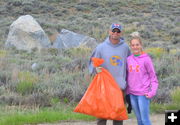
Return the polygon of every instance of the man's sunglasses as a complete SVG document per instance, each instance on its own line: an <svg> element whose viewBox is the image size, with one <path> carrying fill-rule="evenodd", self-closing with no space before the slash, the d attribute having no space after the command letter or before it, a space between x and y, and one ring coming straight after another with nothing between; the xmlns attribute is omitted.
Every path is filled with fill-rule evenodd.
<svg viewBox="0 0 180 125"><path fill-rule="evenodd" d="M118 33L122 33L120 32L122 31L118 30L113 29L112 31L113 33L117 32Z"/></svg>

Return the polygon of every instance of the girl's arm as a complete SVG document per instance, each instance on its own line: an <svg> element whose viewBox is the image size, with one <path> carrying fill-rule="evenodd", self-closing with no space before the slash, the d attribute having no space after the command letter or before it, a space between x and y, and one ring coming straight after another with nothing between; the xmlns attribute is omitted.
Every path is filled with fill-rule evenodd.
<svg viewBox="0 0 180 125"><path fill-rule="evenodd" d="M149 92L145 94L148 98L151 98L156 95L156 92L158 88L158 82L156 74L152 61L150 57L148 57L147 62L146 60L145 66L149 75L151 84L150 88L151 87Z"/></svg>

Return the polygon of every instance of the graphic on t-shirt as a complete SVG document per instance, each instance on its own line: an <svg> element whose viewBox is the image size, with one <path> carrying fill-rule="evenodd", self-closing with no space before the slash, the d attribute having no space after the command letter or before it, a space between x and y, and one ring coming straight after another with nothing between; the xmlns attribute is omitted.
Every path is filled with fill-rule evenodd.
<svg viewBox="0 0 180 125"><path fill-rule="evenodd" d="M131 64L129 67L129 71L132 72L133 70L137 72L139 72L139 70L140 66L138 65L134 66L134 68Z"/></svg>
<svg viewBox="0 0 180 125"><path fill-rule="evenodd" d="M110 63L114 66L122 66L122 62L121 57L117 56L112 56L110 59Z"/></svg>

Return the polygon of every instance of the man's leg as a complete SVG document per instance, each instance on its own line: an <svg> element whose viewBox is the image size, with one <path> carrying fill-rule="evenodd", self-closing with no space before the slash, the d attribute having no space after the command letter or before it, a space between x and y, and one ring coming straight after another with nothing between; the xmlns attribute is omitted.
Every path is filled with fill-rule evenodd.
<svg viewBox="0 0 180 125"><path fill-rule="evenodd" d="M123 121L121 121L113 120L113 125L123 125Z"/></svg>
<svg viewBox="0 0 180 125"><path fill-rule="evenodd" d="M106 125L107 120L105 119L97 119L97 125Z"/></svg>
<svg viewBox="0 0 180 125"><path fill-rule="evenodd" d="M125 102L127 106L128 115L129 113L130 115L132 108L132 107L130 99L130 95L126 95L125 98Z"/></svg>

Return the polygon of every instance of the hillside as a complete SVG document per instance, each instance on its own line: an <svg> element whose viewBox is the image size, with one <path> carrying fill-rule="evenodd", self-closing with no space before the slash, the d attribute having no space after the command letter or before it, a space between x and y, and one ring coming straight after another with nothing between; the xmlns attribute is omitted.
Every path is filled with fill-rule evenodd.
<svg viewBox="0 0 180 125"><path fill-rule="evenodd" d="M164 113L165 110L172 110L179 109L180 103L180 28L180 0L0 0L0 117L0 125L8 125L12 123L18 125L34 123L44 123L48 121L56 122L60 120L90 120L93 118L78 115L72 112L74 107L81 99L92 80L88 70L88 64L89 58L93 49L82 46L78 48L64 49L48 48L44 48L40 51L33 49L29 52L22 50L18 50L15 48L8 49L4 47L9 31L10 25L20 16L29 14L34 17L46 33L52 43L56 38L57 33L64 29L95 38L100 43L107 37L110 24L114 22L118 22L122 24L123 28L123 35L128 44L130 34L135 31L139 31L142 37L144 47L144 51L148 53L152 58L158 79L159 83L157 94L151 101L151 109L153 112ZM154 124L159 124L156 118ZM159 116L152 116L155 118Z"/></svg>
<svg viewBox="0 0 180 125"><path fill-rule="evenodd" d="M129 34L135 31L139 31L142 37L146 52L148 52L153 58L154 63L159 80L160 86L159 85L160 90L157 96L154 100L161 103L170 101L170 92L175 86L179 86L179 67L180 51L179 53L180 43L179 41L180 37L180 1L176 0L161 0L157 1L153 0L115 0L111 1L105 0L96 1L80 0L0 0L0 48L1 48L0 53L0 85L8 85L10 91L20 94L20 95L12 94L18 96L17 104L22 103L26 104L27 102L21 96L31 95L35 98L37 96L32 93L41 93L38 97L40 100L40 105L46 106L50 103L42 101L47 101L40 98L50 98L45 96L47 93L54 97L69 99L73 102L79 100L90 82L87 65L92 50L87 48L76 48L64 50L59 50L51 48L42 50L42 53L37 53L35 49L30 53L23 51L19 51L14 48L10 50L7 50L3 47L7 37L10 24L20 16L28 14L32 15L39 23L48 35L51 40L55 39L55 34L63 28L82 34L96 38L100 42L107 37L109 25L113 22L120 22L124 28L124 37L128 43L129 38ZM3 90L2 96L4 92L8 104L11 104L12 102L7 99L12 98ZM5 97L0 96L0 100ZM30 96L28 100L32 100Z"/></svg>
<svg viewBox="0 0 180 125"><path fill-rule="evenodd" d="M173 48L179 46L180 32L180 0L120 0L122 1L116 0L77 0L0 0L0 46L3 46L5 41L6 41L10 24L18 18L19 16L29 14L33 16L39 23L45 31L49 36L52 41L56 38L52 35L58 32L63 28L82 34L90 36L100 41L104 40L107 35L107 31L109 26L112 22L119 22L123 25L124 29L124 36L128 41L128 36L131 32L136 31L140 32L144 40L146 45L154 47Z"/></svg>

